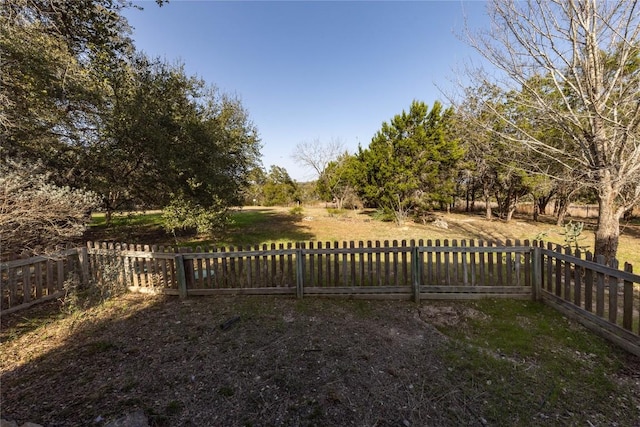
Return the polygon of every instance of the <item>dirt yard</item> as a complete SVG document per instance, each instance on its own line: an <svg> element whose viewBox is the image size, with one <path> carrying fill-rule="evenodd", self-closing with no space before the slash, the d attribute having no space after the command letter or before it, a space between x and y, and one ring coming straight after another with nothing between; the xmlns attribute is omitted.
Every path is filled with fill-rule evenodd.
<svg viewBox="0 0 640 427"><path fill-rule="evenodd" d="M622 355L607 363L614 370L597 379L608 384L604 390L578 390L563 397L562 387L555 397L544 389L545 375L534 358L501 354L499 349L489 348L476 352L472 346L442 333L434 326L464 330L473 321L483 321L489 316L477 310L444 303L424 303L419 307L407 301L379 301L242 297L176 299L130 294L89 310L63 315L55 303L2 318L1 403L3 418L41 423L45 426L99 425L141 408L153 426L367 426L512 425L640 425L640 381L637 360ZM601 361L570 349L566 352L574 364L601 365ZM608 401L600 397L600 393L610 394Z"/></svg>

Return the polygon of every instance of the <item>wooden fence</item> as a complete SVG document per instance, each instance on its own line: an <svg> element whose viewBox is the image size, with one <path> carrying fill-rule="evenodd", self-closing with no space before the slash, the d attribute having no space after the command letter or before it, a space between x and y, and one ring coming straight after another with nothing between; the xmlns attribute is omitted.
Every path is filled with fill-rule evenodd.
<svg viewBox="0 0 640 427"><path fill-rule="evenodd" d="M0 263L1 305L3 315L26 308L41 302L63 297L65 293L63 284L74 274L79 274L82 270L78 256L79 251L75 249L70 249L51 256L39 256L20 259Z"/></svg>
<svg viewBox="0 0 640 427"><path fill-rule="evenodd" d="M87 283L115 281L132 291L162 293L184 297L196 295L247 294L265 295L274 294L295 295L300 298L311 295L375 298L436 299L523 298L543 301L628 350L640 356L640 276L633 274L630 264L621 270L603 265L588 254L573 253L558 246L528 241L499 243L479 241L402 240L378 242L320 242L276 244L246 247L178 249L162 247L90 242L87 247L67 252L66 256L52 259L41 257L2 263L2 312L7 313L43 300L61 296L66 275L75 274Z"/></svg>
<svg viewBox="0 0 640 427"><path fill-rule="evenodd" d="M116 261L122 267L121 278L131 290L182 295L253 294L332 295L343 295L391 298L436 298L459 299L483 297L508 297L531 298L531 247L529 242L509 241L499 246L492 242L423 240L407 241L378 242L316 242L215 249L197 247L194 252L187 248L182 248L178 251L172 248L132 246L121 244L89 244L87 250L91 271L99 271L95 266Z"/></svg>
<svg viewBox="0 0 640 427"><path fill-rule="evenodd" d="M541 242L533 251L534 263L540 267L534 269L536 280L540 283L539 296L545 303L559 310L567 316L576 320L588 328L640 357L640 276L634 274L631 264L625 264L624 269L619 270L615 261L613 267L604 265L604 260L601 256L594 260L592 254L579 251L573 252L558 245L547 244L546 249Z"/></svg>

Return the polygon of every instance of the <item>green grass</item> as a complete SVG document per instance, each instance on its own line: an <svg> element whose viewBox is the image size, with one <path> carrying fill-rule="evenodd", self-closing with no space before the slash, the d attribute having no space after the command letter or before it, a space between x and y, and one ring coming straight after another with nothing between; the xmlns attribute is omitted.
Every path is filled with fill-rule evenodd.
<svg viewBox="0 0 640 427"><path fill-rule="evenodd" d="M485 314L467 318L462 325L439 328L447 335L455 339L443 354L448 366L450 381L462 384L461 391L470 404L481 404L489 424L529 425L534 424L558 424L585 425L604 416L603 422L618 411L632 415L628 420L639 420L640 408L633 404L635 398L630 391L616 383L614 379L628 356L546 306L532 302L501 300L484 300L462 305Z"/></svg>
<svg viewBox="0 0 640 427"><path fill-rule="evenodd" d="M115 214L112 216L111 223L111 227L117 228L118 227L128 227L151 226L162 226L162 214L159 212L130 212L132 213ZM92 216L92 220L91 227L107 227L106 220L106 215L103 213L94 213Z"/></svg>

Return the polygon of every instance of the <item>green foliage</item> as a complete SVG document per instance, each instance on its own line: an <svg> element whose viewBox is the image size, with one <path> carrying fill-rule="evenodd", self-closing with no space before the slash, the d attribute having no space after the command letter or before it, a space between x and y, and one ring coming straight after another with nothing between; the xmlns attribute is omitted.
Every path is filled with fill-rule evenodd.
<svg viewBox="0 0 640 427"><path fill-rule="evenodd" d="M363 180L358 178L362 174L363 166L356 157L347 153L343 153L336 160L329 162L320 175L316 183L316 187L318 194L323 201L331 202L335 202L339 210L345 207L354 207L358 205L362 205L358 198L357 193L358 182Z"/></svg>
<svg viewBox="0 0 640 427"><path fill-rule="evenodd" d="M266 178L266 182L263 186L264 204L266 206L273 206L277 205L282 206L287 206L300 199L297 185L289 175L286 169L278 166L272 165Z"/></svg>
<svg viewBox="0 0 640 427"><path fill-rule="evenodd" d="M220 93L202 80L186 74L183 66L149 58L136 52L128 36L129 27L121 12L132 3L122 0L81 0L70 2L51 2L47 0L14 0L0 10L0 40L2 71L0 75L0 125L4 131L0 155L16 159L39 159L54 175L56 184L88 188L99 194L108 219L113 212L126 209L161 208L178 196L204 208L218 209L218 200L226 206L240 205L250 169L259 163L260 144L256 129L239 100Z"/></svg>
<svg viewBox="0 0 640 427"><path fill-rule="evenodd" d="M303 216L304 214L304 210L302 206L298 205L289 210L289 212L291 215L298 216Z"/></svg>
<svg viewBox="0 0 640 427"><path fill-rule="evenodd" d="M430 112L424 102L413 101L409 111L395 116L390 123L384 122L381 129L374 137L366 150L361 149L357 156L363 167L363 171L357 176L361 180L359 188L362 196L370 204L395 212L397 222L402 222L411 211L417 208L427 209L434 204L451 202L454 191L458 163L464 154L457 139L452 137L453 109L444 110L440 103L436 102Z"/></svg>
<svg viewBox="0 0 640 427"><path fill-rule="evenodd" d="M210 207L206 208L182 197L179 197L172 200L163 210L162 216L164 228L175 236L177 232L192 231L203 233L213 234L222 230L230 223L230 218L228 210L222 201L218 200L210 204Z"/></svg>
<svg viewBox="0 0 640 427"><path fill-rule="evenodd" d="M559 233L564 237L564 247L572 250L573 251L586 249L589 246L581 245L579 243L587 238L581 235L583 231L584 227L584 222L577 222L575 223L571 220L563 226L563 231Z"/></svg>

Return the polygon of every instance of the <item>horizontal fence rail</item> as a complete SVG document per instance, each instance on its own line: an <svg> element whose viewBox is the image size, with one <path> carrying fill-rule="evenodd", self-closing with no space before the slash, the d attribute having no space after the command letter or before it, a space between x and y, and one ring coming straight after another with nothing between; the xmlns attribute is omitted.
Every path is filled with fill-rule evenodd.
<svg viewBox="0 0 640 427"><path fill-rule="evenodd" d="M89 242L86 247L71 250L54 257L37 257L1 263L2 312L6 313L64 295L64 284L71 274L80 277L85 284L115 283L137 292L162 293L184 297L195 295L254 294L258 295L281 294L302 297L309 295L375 298L434 299L524 298L542 301L635 354L640 355L640 278L627 263L621 271L616 265L608 266L588 253L574 252L559 246L536 241L495 242L456 240L310 242L213 248L206 247L186 248Z"/></svg>

